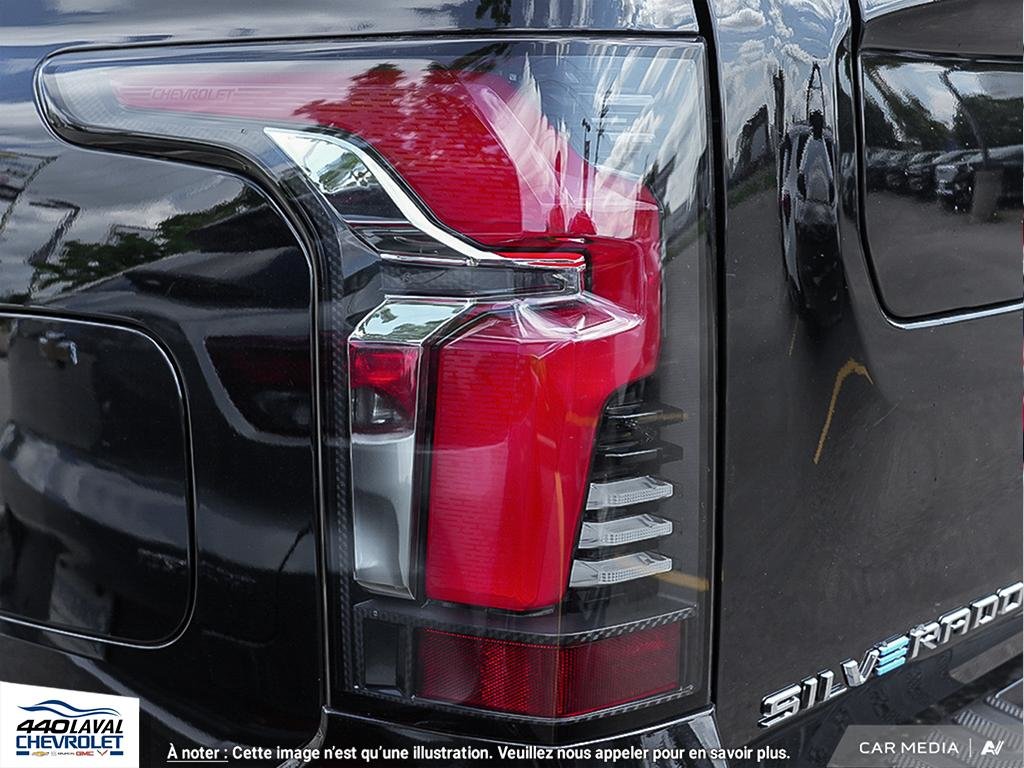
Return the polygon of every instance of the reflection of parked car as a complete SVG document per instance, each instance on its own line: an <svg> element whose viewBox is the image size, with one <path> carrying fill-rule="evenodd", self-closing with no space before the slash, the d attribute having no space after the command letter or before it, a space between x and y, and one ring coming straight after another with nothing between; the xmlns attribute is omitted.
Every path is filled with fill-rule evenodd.
<svg viewBox="0 0 1024 768"><path fill-rule="evenodd" d="M906 181L905 171L911 157L911 153L903 151L895 151L889 155L883 166L882 172L883 176L884 187L891 190L898 191L904 188Z"/></svg>
<svg viewBox="0 0 1024 768"><path fill-rule="evenodd" d="M935 173L935 192L945 206L958 210L972 209L979 186L989 182L993 187L985 199L993 205L1020 202L1022 194L1022 149L1020 145L993 148L987 152L962 153L955 161L936 166Z"/></svg>
<svg viewBox="0 0 1024 768"><path fill-rule="evenodd" d="M866 180L868 189L880 189L886 187L886 174L889 169L889 163L900 154L897 150L874 148L869 148L867 152L866 169Z"/></svg>
<svg viewBox="0 0 1024 768"><path fill-rule="evenodd" d="M962 158L973 153L974 150L967 149L967 150L962 149L943 153L935 157L928 161L923 170L922 174L925 187L921 193L929 197L935 195L936 175L936 170L939 166L957 162Z"/></svg>
<svg viewBox="0 0 1024 768"><path fill-rule="evenodd" d="M906 188L909 192L928 195L932 193L933 187L933 178L934 166L931 162L942 153L936 151L918 152L910 157L904 171Z"/></svg>

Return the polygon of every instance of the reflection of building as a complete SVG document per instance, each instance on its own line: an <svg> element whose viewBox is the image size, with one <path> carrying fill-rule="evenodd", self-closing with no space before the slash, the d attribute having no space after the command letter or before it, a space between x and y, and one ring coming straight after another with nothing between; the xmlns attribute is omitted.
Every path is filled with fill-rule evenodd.
<svg viewBox="0 0 1024 768"><path fill-rule="evenodd" d="M34 265L48 262L52 256L57 250L79 213L79 207L68 202L51 200L29 202L27 206L36 222L35 231L42 233L49 233L47 240L29 254L27 262Z"/></svg>
<svg viewBox="0 0 1024 768"><path fill-rule="evenodd" d="M20 153L0 152L0 250L6 253L28 254L26 258L15 261L7 260L0 266L0 294L8 301L28 294L36 267L48 262L60 248L71 226L80 213L78 206L63 200L42 198L24 194L41 170L56 158Z"/></svg>
<svg viewBox="0 0 1024 768"><path fill-rule="evenodd" d="M773 146L778 147L781 143L785 125L785 75L783 70L779 69L772 77L773 90L774 96L774 129Z"/></svg>
<svg viewBox="0 0 1024 768"><path fill-rule="evenodd" d="M732 173L732 177L736 182L747 178L772 157L769 117L767 105L762 105L743 127L738 141Z"/></svg>
<svg viewBox="0 0 1024 768"><path fill-rule="evenodd" d="M39 156L6 152L0 152L0 200L13 201L21 193L31 180L45 164L51 161L52 157Z"/></svg>
<svg viewBox="0 0 1024 768"><path fill-rule="evenodd" d="M159 232L156 228L119 224L114 224L109 228L106 243L115 243L128 236L136 236L146 240L154 240L158 239Z"/></svg>
<svg viewBox="0 0 1024 768"><path fill-rule="evenodd" d="M9 203L0 215L0 234L4 230L7 220L15 202L23 191L42 168L55 158L51 157L7 152L0 152L0 201L5 201Z"/></svg>

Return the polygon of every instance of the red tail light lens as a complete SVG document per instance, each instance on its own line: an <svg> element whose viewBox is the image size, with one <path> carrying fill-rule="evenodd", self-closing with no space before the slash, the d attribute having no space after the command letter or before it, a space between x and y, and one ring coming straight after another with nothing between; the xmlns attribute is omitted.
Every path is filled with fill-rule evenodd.
<svg viewBox="0 0 1024 768"><path fill-rule="evenodd" d="M399 347L391 348L355 342L349 343L349 385L352 396L351 424L353 433L367 434L397 432L410 432L414 429L418 382L419 348Z"/></svg>
<svg viewBox="0 0 1024 768"><path fill-rule="evenodd" d="M386 701L388 717L404 705L459 713L486 709L503 717L572 722L640 710L669 715L707 703L706 637L709 630L711 338L708 120L703 45L699 42L508 39L187 47L59 55L39 75L44 107L56 130L71 141L225 164L253 175L289 211L321 270L321 380L327 508L324 515L336 664L332 703Z"/></svg>
<svg viewBox="0 0 1024 768"><path fill-rule="evenodd" d="M429 699L547 719L577 716L634 702L680 688L680 625L676 623L591 642L572 645L551 645L519 642L426 629L418 631L418 695Z"/></svg>
<svg viewBox="0 0 1024 768"><path fill-rule="evenodd" d="M487 316L439 350L436 413L444 416L435 422L427 547L426 595L433 599L513 610L530 610L557 604L565 594L578 527L588 488L588 469L604 405L613 392L645 374L642 322L617 305L594 298L548 307L519 307Z"/></svg>

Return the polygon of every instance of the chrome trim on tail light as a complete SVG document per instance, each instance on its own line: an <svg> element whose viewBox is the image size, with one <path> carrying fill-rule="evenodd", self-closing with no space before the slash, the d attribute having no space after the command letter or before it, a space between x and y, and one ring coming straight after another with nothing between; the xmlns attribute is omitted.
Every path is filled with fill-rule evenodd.
<svg viewBox="0 0 1024 768"><path fill-rule="evenodd" d="M461 262L468 265L491 264L505 268L516 265L547 269L578 268L584 266L582 256L558 259L547 256L542 259L513 259L480 249L437 225L384 167L369 152L350 142L333 135L268 127L263 131L302 171L323 195L330 196L351 187L375 187L385 194L411 226L447 249L443 254L421 257L404 254L399 258L404 261L421 261L428 264L449 264Z"/></svg>

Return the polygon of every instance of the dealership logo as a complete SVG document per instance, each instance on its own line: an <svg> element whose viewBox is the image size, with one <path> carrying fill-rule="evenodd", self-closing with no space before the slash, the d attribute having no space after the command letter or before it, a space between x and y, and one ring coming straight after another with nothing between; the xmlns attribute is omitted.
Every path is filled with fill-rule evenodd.
<svg viewBox="0 0 1024 768"><path fill-rule="evenodd" d="M1017 582L947 613L932 621L917 625L904 634L895 636L876 644L865 653L859 662L850 658L840 664L841 682L833 669L826 669L797 683L791 684L767 696L762 701L760 727L770 727L811 708L833 699L851 689L862 685L873 676L878 677L889 673L915 658L923 651L935 649L993 621L1002 616L1012 614L1021 608L1024 584Z"/></svg>
<svg viewBox="0 0 1024 768"><path fill-rule="evenodd" d="M29 765L45 768L52 766L83 768L106 766L113 768L137 767L139 763L139 726L138 699L40 687L0 683L0 763L4 768Z"/></svg>

